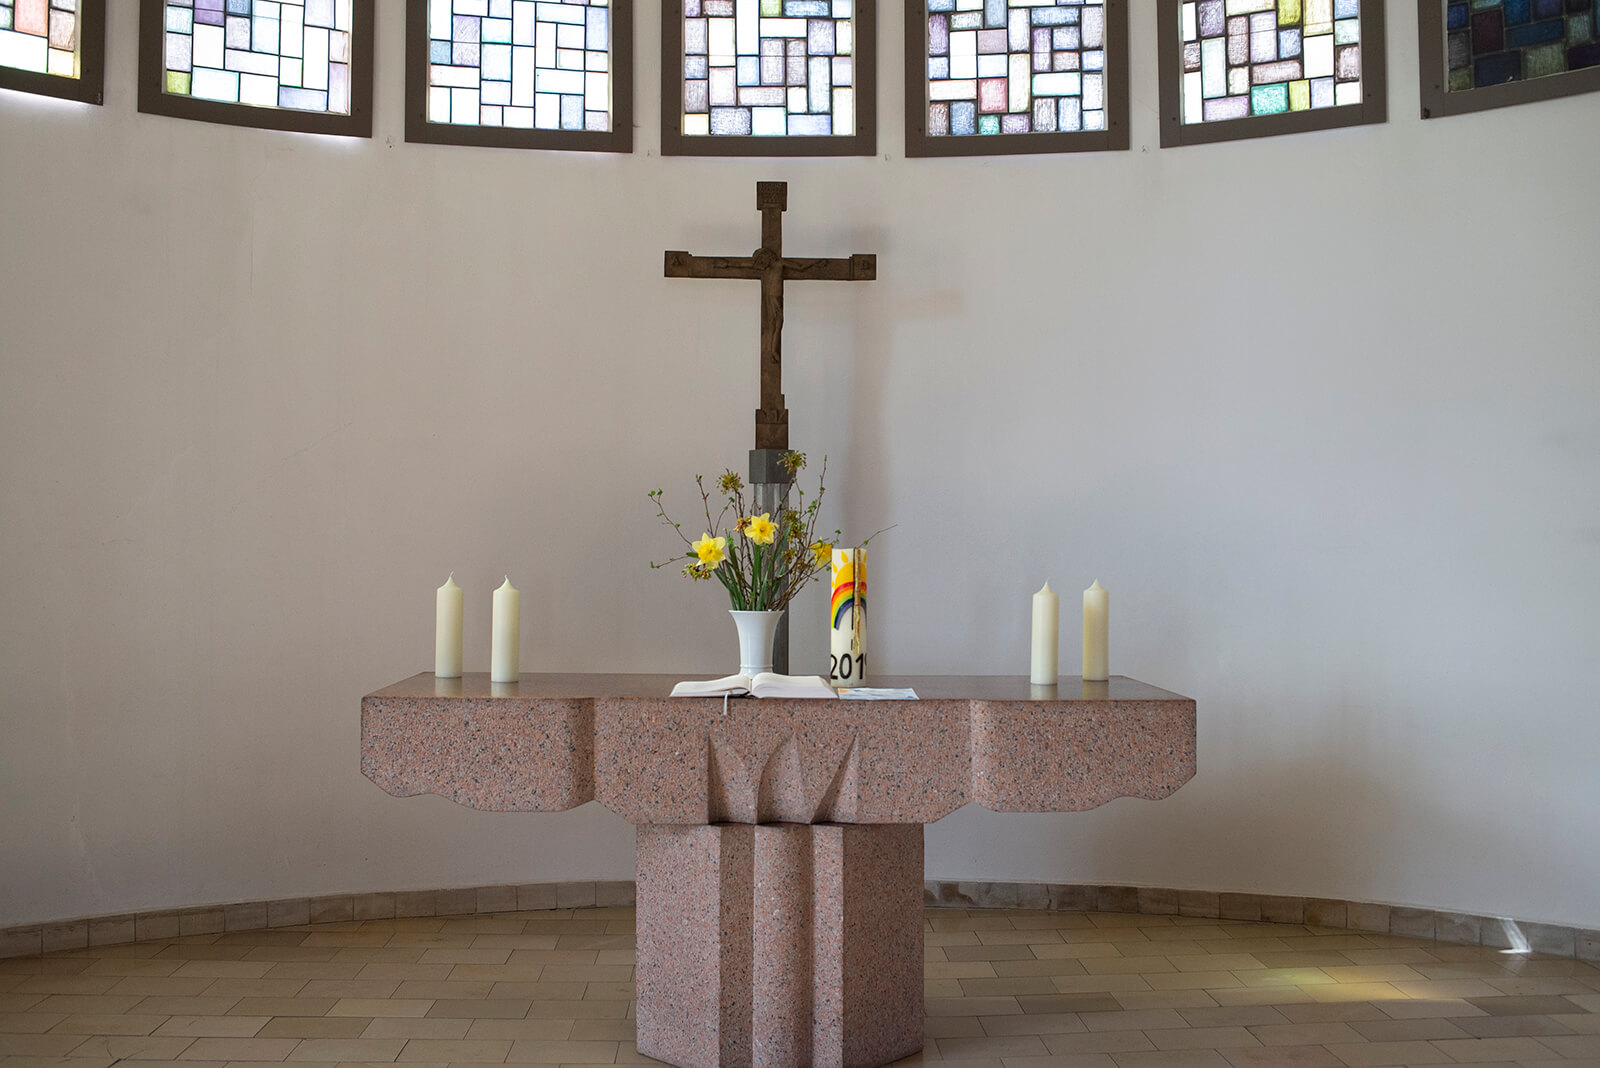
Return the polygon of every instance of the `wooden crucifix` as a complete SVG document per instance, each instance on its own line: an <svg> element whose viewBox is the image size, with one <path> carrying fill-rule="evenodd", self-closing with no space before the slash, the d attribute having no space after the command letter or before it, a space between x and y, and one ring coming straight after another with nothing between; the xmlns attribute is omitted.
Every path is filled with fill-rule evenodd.
<svg viewBox="0 0 1600 1068"><path fill-rule="evenodd" d="M804 280L874 281L877 261L874 254L857 254L844 258L785 258L782 249L782 215L787 205L787 182L757 182L756 193L757 207L762 215L762 245L749 257L699 257L680 250L665 252L665 277L754 279L761 281L760 408L755 412L755 449L789 449L788 416L781 385L784 282Z"/></svg>

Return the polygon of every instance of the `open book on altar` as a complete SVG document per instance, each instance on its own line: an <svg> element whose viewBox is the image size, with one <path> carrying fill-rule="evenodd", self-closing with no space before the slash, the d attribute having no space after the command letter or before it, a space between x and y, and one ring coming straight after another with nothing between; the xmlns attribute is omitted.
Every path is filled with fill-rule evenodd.
<svg viewBox="0 0 1600 1068"><path fill-rule="evenodd" d="M678 697L749 695L759 698L836 698L836 692L819 675L795 676L764 672L752 677L740 674L712 680L679 682L669 696Z"/></svg>

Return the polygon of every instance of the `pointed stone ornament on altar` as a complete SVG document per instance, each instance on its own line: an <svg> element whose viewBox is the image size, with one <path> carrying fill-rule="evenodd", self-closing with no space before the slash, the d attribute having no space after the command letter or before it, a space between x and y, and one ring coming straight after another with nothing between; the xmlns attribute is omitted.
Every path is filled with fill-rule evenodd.
<svg viewBox="0 0 1600 1068"><path fill-rule="evenodd" d="M876 279L876 257L872 254L856 254L843 258L788 258L783 253L782 216L787 207L787 182L757 182L756 199L762 218L761 246L746 257L717 257L693 255L684 251L665 252L665 276L687 278L727 278L760 280L760 405L755 416L755 449L789 449L788 414L782 391L782 330L784 318L784 282L789 281L818 280L868 281Z"/></svg>

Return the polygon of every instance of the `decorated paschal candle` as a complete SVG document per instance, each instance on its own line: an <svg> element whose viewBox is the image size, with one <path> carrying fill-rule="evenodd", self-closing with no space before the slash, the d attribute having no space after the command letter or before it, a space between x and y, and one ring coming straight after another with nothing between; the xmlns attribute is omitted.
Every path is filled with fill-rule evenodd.
<svg viewBox="0 0 1600 1068"><path fill-rule="evenodd" d="M831 682L858 685L865 679L865 650L866 547L832 550L832 591L830 601L831 634L830 639Z"/></svg>

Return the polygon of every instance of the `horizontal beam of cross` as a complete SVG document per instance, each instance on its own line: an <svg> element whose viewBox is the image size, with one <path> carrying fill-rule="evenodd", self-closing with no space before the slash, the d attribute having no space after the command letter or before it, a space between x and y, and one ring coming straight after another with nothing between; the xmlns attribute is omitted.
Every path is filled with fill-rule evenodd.
<svg viewBox="0 0 1600 1068"><path fill-rule="evenodd" d="M688 278L762 279L775 264L780 267L783 280L826 280L849 281L876 280L876 257L872 254L856 254L846 258L785 258L773 260L758 256L740 257L720 257L696 256L684 251L666 251L665 256L665 276Z"/></svg>

